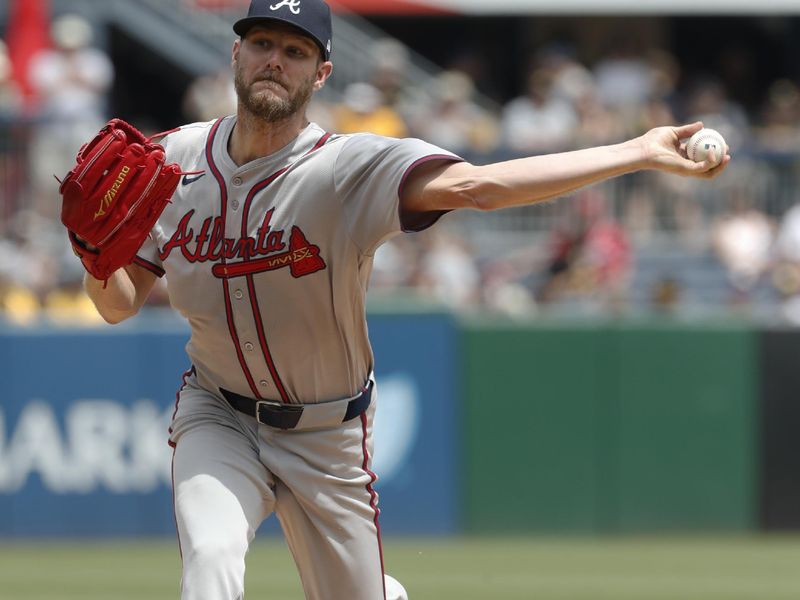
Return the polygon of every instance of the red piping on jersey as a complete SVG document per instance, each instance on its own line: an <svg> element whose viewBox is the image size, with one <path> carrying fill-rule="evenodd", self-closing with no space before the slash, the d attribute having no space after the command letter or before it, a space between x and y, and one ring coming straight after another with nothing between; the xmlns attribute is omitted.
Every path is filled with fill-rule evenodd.
<svg viewBox="0 0 800 600"><path fill-rule="evenodd" d="M405 171L398 186L398 197L402 196L401 195L407 179L411 172L419 165L432 160L443 159L455 162L461 162L464 160L454 155L435 154L422 157L413 162Z"/></svg>
<svg viewBox="0 0 800 600"><path fill-rule="evenodd" d="M247 229L250 206L255 195L270 184L281 175L290 169L296 163L292 163L272 174L255 184L248 194L243 208L242 229L241 238L245 239L248 233ZM322 147L328 140L332 134L326 132L307 153L305 153L301 158L305 157ZM251 257L247 256L246 260Z"/></svg>
<svg viewBox="0 0 800 600"><path fill-rule="evenodd" d="M368 468L369 459L369 454L367 448L367 415L365 410L360 416L362 427L362 448L363 458L362 469L369 475L370 480L366 487L367 491L370 495L370 505L375 514L374 519L374 523L376 528L381 567L382 580L383 584L383 598L386 600L386 586L384 560L382 546L379 519L380 510L377 505L377 494L372 487L378 476Z"/></svg>
<svg viewBox="0 0 800 600"><path fill-rule="evenodd" d="M177 510L176 506L175 473L175 457L176 447L174 444L170 443L173 449L171 464L171 479L172 483L171 487L172 491L172 497L173 517L176 529L175 530L178 543L179 555L183 564L182 544L181 543L180 532L178 526Z"/></svg>
<svg viewBox="0 0 800 600"><path fill-rule="evenodd" d="M165 273L164 269L153 263L149 261L138 256L135 256L132 261L135 264L151 272L159 277L163 277Z"/></svg>
<svg viewBox="0 0 800 600"><path fill-rule="evenodd" d="M262 398L260 395L244 358L235 326L231 306L228 279L223 279L223 294L227 321L229 330L240 365L250 387L255 397ZM213 158L212 147L220 125L224 119L220 118L214 124L209 134L205 149L206 159L220 189L221 201L221 211L222 231L225 231L227 203L227 188L226 183ZM220 256L220 261L225 264L224 254Z"/></svg>
<svg viewBox="0 0 800 600"><path fill-rule="evenodd" d="M279 394L282 402L288 403L290 399L276 367L268 344L255 289L253 274L249 274L246 278L250 300L259 341L268 369ZM281 175L290 169L296 163L292 163L272 174L254 185L249 192L244 203L242 217L241 238L245 239L248 235L249 210L256 194L265 188ZM332 134L326 132L303 157L307 156L324 145ZM248 252L243 258L243 263L252 260Z"/></svg>
<svg viewBox="0 0 800 600"><path fill-rule="evenodd" d="M177 415L179 404L180 398L180 394L187 385L187 380L189 376L195 374L195 368L193 364L192 367L188 370L182 375L182 383L180 387L176 393L176 398L174 407L168 432L171 435L173 431L172 423ZM175 444L169 439L168 444L174 448Z"/></svg>
<svg viewBox="0 0 800 600"><path fill-rule="evenodd" d="M242 239L246 238L248 233L247 229L250 206L255 195L270 184L281 175L290 169L296 163L293 163L284 167L255 184L248 194L243 208L242 229ZM322 147L328 140L332 134L326 132L307 153L305 153L301 158L305 157ZM250 259L249 255L246 259Z"/></svg>
<svg viewBox="0 0 800 600"><path fill-rule="evenodd" d="M398 218L399 216L402 231L407 232L417 232L428 228L437 222L443 215L451 211L449 210L436 210L425 213L419 213L422 215L431 215L421 224L416 224L412 225L408 221L404 222L402 209L402 205L398 204ZM454 162L460 162L464 160L454 155L435 154L422 157L413 162L405 171L398 186L397 194L399 199L402 199L403 192L407 179L412 171L421 164L434 160L448 160Z"/></svg>
<svg viewBox="0 0 800 600"><path fill-rule="evenodd" d="M257 298L252 274L248 274L246 279L257 332L261 348L271 376L274 382L283 403L289 403L289 397L281 380L278 373L267 342L260 310Z"/></svg>
<svg viewBox="0 0 800 600"><path fill-rule="evenodd" d="M180 535L178 525L177 512L175 499L176 495L175 482L175 458L176 444L168 439L168 444L173 448L173 452L171 464L172 498L173 516L176 527L176 534L178 541L179 554L183 562L183 558ZM193 364L192 367L183 374L182 379L182 384L176 393L175 407L171 419L173 422L177 413L179 404L181 391L186 387L188 377L196 372ZM173 430L171 424L169 430L170 436Z"/></svg>

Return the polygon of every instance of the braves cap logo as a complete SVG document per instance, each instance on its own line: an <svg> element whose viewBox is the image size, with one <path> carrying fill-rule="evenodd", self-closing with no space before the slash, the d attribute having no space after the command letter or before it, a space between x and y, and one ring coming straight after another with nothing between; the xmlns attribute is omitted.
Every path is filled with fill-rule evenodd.
<svg viewBox="0 0 800 600"><path fill-rule="evenodd" d="M293 14L298 15L300 12L300 0L283 0L276 4L269 6L270 10L275 11L279 9L284 6L287 6Z"/></svg>

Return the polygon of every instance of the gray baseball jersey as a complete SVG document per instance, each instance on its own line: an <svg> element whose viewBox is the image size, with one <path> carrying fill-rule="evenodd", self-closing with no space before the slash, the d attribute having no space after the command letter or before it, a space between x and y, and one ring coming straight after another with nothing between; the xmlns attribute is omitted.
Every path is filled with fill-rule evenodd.
<svg viewBox="0 0 800 600"><path fill-rule="evenodd" d="M422 161L434 159L459 160L442 149L416 139L401 140L366 134L331 136L312 123L296 139L276 153L238 167L231 159L226 147L236 119L231 116L215 122L187 125L163 140L168 160L177 162L186 171L200 172L185 177L135 261L166 278L170 303L190 321L192 335L187 348L201 385L213 391L221 387L243 395L278 400L287 403L312 403L350 396L363 386L374 364L365 319L365 295L375 250L384 241L402 230L398 210L399 193L408 172Z"/></svg>

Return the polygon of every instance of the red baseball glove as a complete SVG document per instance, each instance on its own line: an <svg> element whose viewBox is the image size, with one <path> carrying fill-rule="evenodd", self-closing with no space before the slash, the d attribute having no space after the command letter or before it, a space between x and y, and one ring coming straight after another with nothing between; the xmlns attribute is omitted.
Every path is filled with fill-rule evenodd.
<svg viewBox="0 0 800 600"><path fill-rule="evenodd" d="M177 163L165 164L165 153L163 147L147 138L133 126L120 119L112 119L100 131L95 138L83 146L77 154L77 163L60 185L62 200L61 222L66 226L74 252L78 255L87 271L96 279L108 280L113 272L131 262L176 189L182 173Z"/></svg>

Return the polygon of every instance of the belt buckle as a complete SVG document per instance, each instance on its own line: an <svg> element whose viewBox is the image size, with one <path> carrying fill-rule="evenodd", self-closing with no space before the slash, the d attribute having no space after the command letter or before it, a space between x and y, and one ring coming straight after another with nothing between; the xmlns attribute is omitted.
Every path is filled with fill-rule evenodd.
<svg viewBox="0 0 800 600"><path fill-rule="evenodd" d="M266 424L262 421L261 416L261 410L262 406L268 409L272 409L273 413L277 409L279 410L282 404L280 402L271 400L257 400L255 407L255 413L256 419L259 423Z"/></svg>
<svg viewBox="0 0 800 600"><path fill-rule="evenodd" d="M255 408L255 416L257 421L262 424L283 429L291 429L295 427L299 421L303 411L303 405L285 404L281 402L272 400L257 400ZM266 413L271 419L262 418L262 407Z"/></svg>

